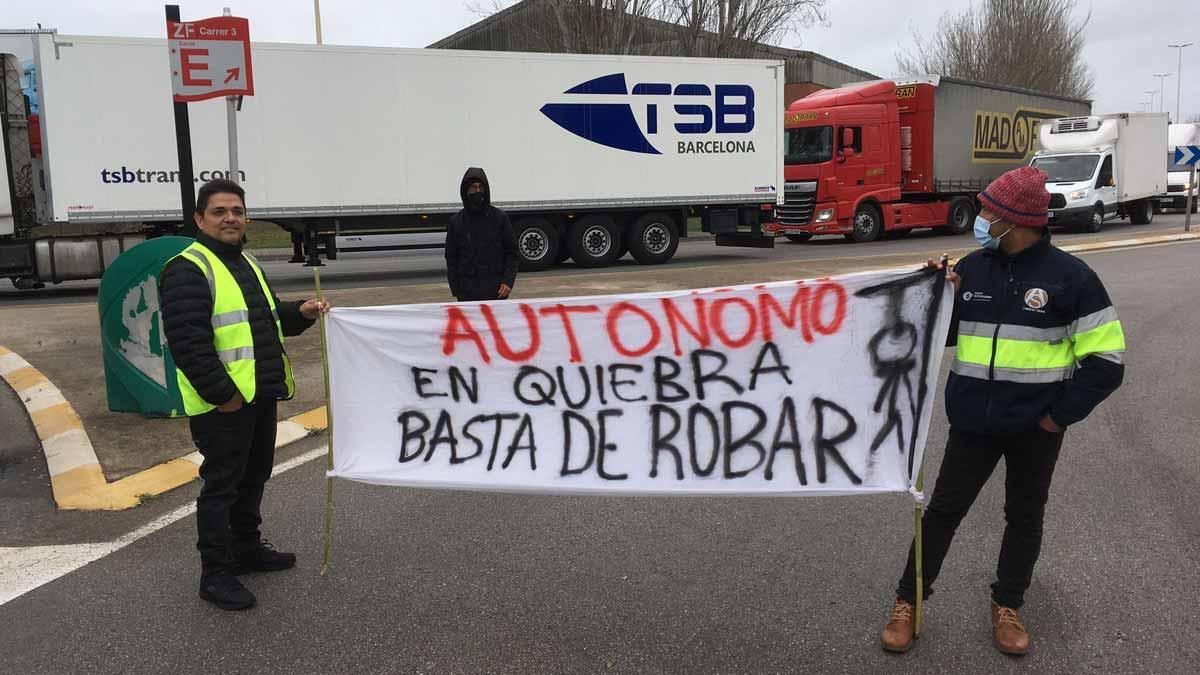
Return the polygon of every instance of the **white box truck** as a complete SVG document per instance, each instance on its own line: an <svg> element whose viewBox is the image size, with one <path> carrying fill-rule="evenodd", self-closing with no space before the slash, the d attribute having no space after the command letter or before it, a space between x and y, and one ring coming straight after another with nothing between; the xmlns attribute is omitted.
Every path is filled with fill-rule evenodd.
<svg viewBox="0 0 1200 675"><path fill-rule="evenodd" d="M1149 224L1153 218L1155 198L1167 188L1166 171L1160 150L1167 142L1167 115L1163 113L1118 113L1047 120L1038 127L1041 149L1029 163L1048 174L1047 188L1050 193L1050 225L1082 225L1090 232L1099 232L1106 219L1115 216L1130 219L1133 224Z"/></svg>
<svg viewBox="0 0 1200 675"><path fill-rule="evenodd" d="M255 43L251 48L256 95L244 99L238 118L240 176L252 218L276 223L291 232L296 262L336 256L337 235L392 234L435 229L461 207L459 183L468 166L484 167L491 181L494 203L512 216L525 268L545 268L571 257L581 266L605 266L628 251L641 263L663 263L672 257L693 216L724 245L772 246L773 238L762 233L783 186L782 109L784 78L781 62L769 61L451 51ZM0 215L0 274L21 286L98 277L115 254L147 237L181 231L180 189L166 40L68 36L40 30L1 32L6 160L0 170L10 215ZM196 183L225 175L227 166L225 100L189 104ZM37 116L19 83L22 73L36 77Z"/></svg>
<svg viewBox="0 0 1200 675"><path fill-rule="evenodd" d="M1175 163L1175 151L1178 146L1200 146L1200 123L1181 123L1170 125L1168 131L1167 160L1168 169L1166 191L1158 197L1158 209L1178 209L1183 210L1187 208L1188 197L1190 192L1193 213L1197 213L1200 194L1200 185L1191 179L1191 166L1179 165Z"/></svg>

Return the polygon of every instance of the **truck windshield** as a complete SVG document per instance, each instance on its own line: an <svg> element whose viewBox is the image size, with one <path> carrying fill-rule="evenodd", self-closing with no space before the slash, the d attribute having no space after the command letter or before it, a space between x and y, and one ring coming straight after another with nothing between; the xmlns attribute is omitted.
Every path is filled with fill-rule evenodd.
<svg viewBox="0 0 1200 675"><path fill-rule="evenodd" d="M833 151L833 131L831 126L795 128L786 130L785 151L785 165L803 165L820 163L829 161L832 157Z"/></svg>
<svg viewBox="0 0 1200 675"><path fill-rule="evenodd" d="M1099 155L1064 155L1062 156L1049 156L1037 158L1032 161L1032 166L1045 172L1048 177L1047 182L1078 182L1092 179L1099 159Z"/></svg>

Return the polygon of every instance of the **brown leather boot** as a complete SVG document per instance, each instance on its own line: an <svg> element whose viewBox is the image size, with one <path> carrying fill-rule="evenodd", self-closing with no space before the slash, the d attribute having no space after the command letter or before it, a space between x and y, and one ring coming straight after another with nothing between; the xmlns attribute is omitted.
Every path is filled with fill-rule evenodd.
<svg viewBox="0 0 1200 675"><path fill-rule="evenodd" d="M882 631L881 641L884 650L901 653L906 652L912 647L914 640L914 606L901 598L896 598L891 613L890 619Z"/></svg>
<svg viewBox="0 0 1200 675"><path fill-rule="evenodd" d="M1028 652L1030 640L1029 635L1023 625L1016 609L1001 606L993 602L991 606L992 623L994 628L994 644L1000 652L1011 655L1023 655Z"/></svg>

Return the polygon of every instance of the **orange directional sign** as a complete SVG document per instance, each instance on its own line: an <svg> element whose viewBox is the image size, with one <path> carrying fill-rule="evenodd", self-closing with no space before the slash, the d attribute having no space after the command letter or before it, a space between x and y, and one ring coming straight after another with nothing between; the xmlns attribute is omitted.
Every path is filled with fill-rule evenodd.
<svg viewBox="0 0 1200 675"><path fill-rule="evenodd" d="M222 16L191 22L167 21L168 41L173 97L176 102L191 102L226 96L253 95L253 82L248 19Z"/></svg>

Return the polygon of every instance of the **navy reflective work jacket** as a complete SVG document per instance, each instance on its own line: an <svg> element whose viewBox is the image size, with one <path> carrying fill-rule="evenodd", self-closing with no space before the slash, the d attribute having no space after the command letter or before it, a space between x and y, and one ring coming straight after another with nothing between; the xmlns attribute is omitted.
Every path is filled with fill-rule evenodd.
<svg viewBox="0 0 1200 675"><path fill-rule="evenodd" d="M946 409L951 426L958 431L986 434L1017 433L1034 429L1046 413L1063 428L1081 420L1122 384L1125 337L1114 307L1098 276L1081 260L1051 245L1048 231L1039 242L1013 256L981 249L966 256L954 267L962 279L955 301L949 343L958 347L946 390Z"/></svg>

